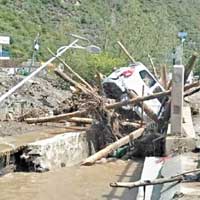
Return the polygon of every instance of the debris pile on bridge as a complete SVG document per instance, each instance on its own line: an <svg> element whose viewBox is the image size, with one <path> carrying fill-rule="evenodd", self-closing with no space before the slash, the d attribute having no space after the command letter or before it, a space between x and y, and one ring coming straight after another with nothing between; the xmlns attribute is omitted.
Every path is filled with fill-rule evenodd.
<svg viewBox="0 0 200 200"><path fill-rule="evenodd" d="M55 74L65 81L71 84L72 95L71 99L72 99L71 109L68 108L69 104L65 105L62 105L62 109L50 116L28 117L24 119L27 123L36 123L57 122L66 124L68 126L83 126L87 128L89 139L93 138L94 148L97 153L83 162L86 165L92 164L101 158L106 157L109 155L115 155L116 157L131 158L137 155L141 156L154 155L162 155L164 148L164 141L168 123L169 117L170 98L167 98L163 104L165 109L162 118L158 119L156 115L152 112L151 108L146 105L145 101L164 96L170 96L171 92L170 86L168 86L169 89L165 91L146 96L138 96L130 91L126 91L129 95L129 100L119 101L107 98L101 93L103 93L101 85L99 84L102 80L100 74L96 75L98 76L97 85L91 85L87 82L78 74L72 70L70 66L66 64L63 60L59 59L66 68L64 71L60 69L55 69ZM133 110L134 109L128 111L121 108L128 105L134 107L139 105L151 121L145 121L143 117L139 117ZM194 92L199 88L199 81L185 86L185 91L190 90L190 91L185 93L185 97L192 93L190 89L195 87ZM197 55L194 55L190 60L187 68L186 69L186 78L191 70Z"/></svg>
<svg viewBox="0 0 200 200"><path fill-rule="evenodd" d="M16 103L16 98L23 101L19 101L22 109L24 100L31 104L32 108L26 112L24 111L18 112L16 119L19 121L24 121L30 124L54 123L55 122L64 126L79 128L83 126L88 133L88 138L92 139L94 148L97 153L85 160L82 164L89 165L94 163L98 160L109 155L113 155L116 157L131 158L137 155L143 156L152 155L160 155L163 153L164 141L169 119L170 107L170 98L164 98L162 105L164 111L159 119L158 116L146 102L153 99L170 96L171 92L171 81L167 85L166 78L166 74L161 75L163 77L162 83L166 90L149 95L136 95L132 90L127 90L128 99L120 101L108 98L103 95L101 74L99 72L97 75L96 85L91 85L85 80L61 59L56 57L65 67L64 71L59 68L55 69L55 74L68 84L70 84L71 93L63 90L56 89L47 81L39 79L30 80L26 82L26 86L22 87L18 92L14 94L14 99L12 102L12 96L3 104L9 104ZM198 55L194 54L189 61L185 71L185 77L186 81L190 73L196 59ZM195 89L185 93L185 97L199 91L199 81L185 86L185 91L195 87ZM122 108L127 105L133 108L138 107L142 110L140 116L132 109L127 110ZM121 43L120 45L130 58L133 63L134 60L127 52ZM147 117L148 120L144 119L144 112ZM4 86L3 91L8 90ZM9 79L14 79L17 77L13 77ZM5 84L2 80L2 86ZM25 98L28 93L28 99ZM162 73L166 73L165 69Z"/></svg>

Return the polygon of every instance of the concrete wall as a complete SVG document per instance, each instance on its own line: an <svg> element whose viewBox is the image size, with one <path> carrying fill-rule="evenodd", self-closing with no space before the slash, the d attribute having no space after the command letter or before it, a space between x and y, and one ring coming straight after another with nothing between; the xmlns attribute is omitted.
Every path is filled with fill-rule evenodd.
<svg viewBox="0 0 200 200"><path fill-rule="evenodd" d="M25 161L26 164L28 164L31 171L42 171L49 170L55 168L75 165L80 163L89 155L88 140L87 142L86 132L71 132L56 136L55 137L43 140L28 144L28 145L24 152L21 156L21 159Z"/></svg>

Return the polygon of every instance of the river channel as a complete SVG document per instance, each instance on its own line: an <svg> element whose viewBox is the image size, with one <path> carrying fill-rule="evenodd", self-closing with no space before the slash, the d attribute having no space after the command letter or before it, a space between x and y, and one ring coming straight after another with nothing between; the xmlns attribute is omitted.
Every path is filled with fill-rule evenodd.
<svg viewBox="0 0 200 200"><path fill-rule="evenodd" d="M24 173L20 172L8 174L0 178L0 200L69 200L108 200L112 199L134 200L137 194L137 190L120 189L110 188L109 183L117 181L134 181L139 179L142 168L142 160L131 161L127 161L117 160L117 161L101 164L97 164L93 166L82 167L78 166L72 167L66 167L43 173Z"/></svg>

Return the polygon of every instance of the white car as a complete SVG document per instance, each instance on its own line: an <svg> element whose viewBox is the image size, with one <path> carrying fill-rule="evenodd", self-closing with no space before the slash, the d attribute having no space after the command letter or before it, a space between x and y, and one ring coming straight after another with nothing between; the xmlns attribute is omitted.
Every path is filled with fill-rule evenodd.
<svg viewBox="0 0 200 200"><path fill-rule="evenodd" d="M118 69L111 74L106 78L104 79L102 83L105 95L109 98L112 98L118 100L122 100L128 98L126 91L131 90L135 92L138 96L142 96L142 89L144 85L144 96L146 96L155 93L165 91L164 89L151 73L143 64L138 62L127 67L123 67ZM154 111L154 113L158 115L159 111L160 111L161 105L163 98L158 98L150 100L144 102ZM141 110L139 107L135 110L139 115L141 114Z"/></svg>

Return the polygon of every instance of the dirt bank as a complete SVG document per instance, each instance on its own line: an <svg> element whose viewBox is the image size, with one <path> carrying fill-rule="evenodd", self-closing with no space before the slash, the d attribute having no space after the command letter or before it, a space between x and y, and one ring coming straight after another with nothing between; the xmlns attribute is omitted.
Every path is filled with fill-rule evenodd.
<svg viewBox="0 0 200 200"><path fill-rule="evenodd" d="M52 112L59 107L67 99L71 96L70 92L66 90L62 90L58 88L58 83L56 84L54 79L49 79L50 81L40 78L35 78L25 83L20 89L19 89L9 97L3 101L0 105L0 110L1 114L0 119L5 121L5 118L10 116L5 116L9 114L14 118L15 118L32 111L31 115L32 114L39 115ZM13 76L4 75L0 74L1 81L0 84L0 95L3 94L14 86L21 81L25 77L17 75Z"/></svg>
<svg viewBox="0 0 200 200"><path fill-rule="evenodd" d="M55 76L50 76L45 79L36 77L26 83L12 95L3 101L0 105L0 137L15 135L18 135L23 133L27 133L33 130L39 130L43 128L48 127L55 126L55 124L51 124L47 123L42 125L39 124L35 125L30 125L26 123L22 122L24 117L36 117L48 115L51 115L52 113L62 111L62 109L67 109L68 105L68 100L71 96L71 93L65 89L66 90L62 89L62 83L57 80ZM17 75L13 76L9 76L4 73L0 72L0 76L1 80L0 85L0 95L2 95L14 86L25 77Z"/></svg>

